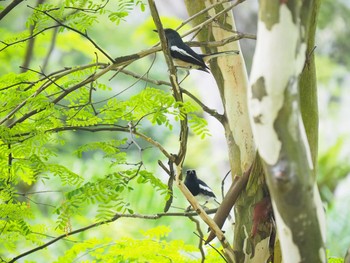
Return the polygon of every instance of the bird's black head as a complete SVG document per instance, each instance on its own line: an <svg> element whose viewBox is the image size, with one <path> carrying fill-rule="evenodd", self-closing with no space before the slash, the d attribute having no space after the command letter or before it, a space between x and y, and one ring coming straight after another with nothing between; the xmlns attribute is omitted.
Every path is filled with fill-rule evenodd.
<svg viewBox="0 0 350 263"><path fill-rule="evenodd" d="M186 178L193 179L197 179L196 171L194 170L187 170L186 174Z"/></svg>
<svg viewBox="0 0 350 263"><path fill-rule="evenodd" d="M178 32L174 30L169 28L165 28L164 30L165 36L168 41L169 44L183 42L181 38L181 37ZM158 30L153 30L154 32L158 32Z"/></svg>
<svg viewBox="0 0 350 263"><path fill-rule="evenodd" d="M164 29L165 34L167 38L181 38L178 32L172 29L168 28Z"/></svg>

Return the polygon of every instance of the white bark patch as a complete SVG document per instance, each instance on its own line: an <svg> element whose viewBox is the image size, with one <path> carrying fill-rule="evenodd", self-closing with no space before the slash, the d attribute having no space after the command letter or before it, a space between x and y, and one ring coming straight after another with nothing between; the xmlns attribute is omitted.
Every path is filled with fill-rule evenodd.
<svg viewBox="0 0 350 263"><path fill-rule="evenodd" d="M268 258L270 257L269 248L269 242L270 238L268 235L268 237L260 241L260 242L256 244L255 248L255 252L254 257L253 256L252 259L250 254L249 257L245 257L245 263L256 263L267 262Z"/></svg>
<svg viewBox="0 0 350 263"><path fill-rule="evenodd" d="M284 92L290 79L297 78L302 70L305 59L306 43L300 44L299 31L299 23L293 24L292 15L286 5L282 5L280 9L280 20L278 24L273 25L272 29L268 30L263 21L258 22L257 44L253 62L250 85L253 85L259 78L263 77L267 95L260 100L253 98L251 89L249 92L251 114L251 118L254 134L260 154L268 164L272 165L276 163L281 149L281 144L274 129L273 125L278 113L282 106L284 101ZM259 119L259 122L254 122L254 119Z"/></svg>
<svg viewBox="0 0 350 263"><path fill-rule="evenodd" d="M267 262L267 261L270 256L269 246L270 236L267 237L256 244L254 253L255 251L254 257L252 257L252 254L247 252L249 239L250 239L250 234L248 233L245 225L243 225L245 237L244 239L242 252L243 251L245 255L244 263L256 263Z"/></svg>
<svg viewBox="0 0 350 263"><path fill-rule="evenodd" d="M278 227L277 231L278 237L280 241L282 254L284 263L290 263L301 262L301 255L299 250L297 246L293 241L293 237L291 229L286 225L281 216L274 201L272 199L272 203L276 222L276 224Z"/></svg>
<svg viewBox="0 0 350 263"><path fill-rule="evenodd" d="M320 262L327 262L326 256L326 252L324 248L320 248L319 250Z"/></svg>
<svg viewBox="0 0 350 263"><path fill-rule="evenodd" d="M224 82L225 103L224 107L227 115L230 129L233 133L233 137L240 150L241 169L244 171L248 169L256 153L256 148L254 143L253 136L248 114L248 102L247 91L249 86L246 68L242 53L241 51L240 54L232 56L222 56L217 58L218 64L222 71L221 71ZM214 27L213 30L214 39L219 40L224 39L230 36L230 32L219 28ZM228 44L223 47L219 47L218 50L220 52L236 50L241 50L240 47L239 40ZM226 20L233 22L232 29L235 30L235 26L231 11L226 14L232 16ZM212 8L209 12L209 16L214 16L216 11ZM228 2L225 7L229 5Z"/></svg>

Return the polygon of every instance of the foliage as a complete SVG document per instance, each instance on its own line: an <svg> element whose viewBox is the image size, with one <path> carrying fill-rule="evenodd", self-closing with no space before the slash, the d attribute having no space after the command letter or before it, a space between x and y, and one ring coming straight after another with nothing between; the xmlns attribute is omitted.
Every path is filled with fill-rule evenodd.
<svg viewBox="0 0 350 263"><path fill-rule="evenodd" d="M193 246L184 244L183 240L174 240L167 242L165 238L171 230L169 227L163 226L159 226L142 232L143 238L141 239L135 239L128 237L124 237L118 240L104 239L99 240L95 238L87 240L81 243L75 245L70 249L55 262L73 262L79 259L80 260L100 262L180 262L199 262L197 248ZM211 249L208 256L212 262L222 262L214 259L212 254L217 252Z"/></svg>
<svg viewBox="0 0 350 263"><path fill-rule="evenodd" d="M202 111L190 101L176 102L170 90L153 87L148 81L135 80L118 75L114 77L115 69L108 69L110 64L103 62L110 58L107 51L93 37L101 21L113 23L113 30L121 26L131 12L145 10L145 2L132 0L110 1L68 0L59 5L56 1L47 1L35 7L33 3L21 10L26 20L19 32L15 22L1 25L0 59L8 62L0 66L0 99L1 103L0 120L0 215L1 242L6 245L0 249L1 258L10 259L9 251L16 257L24 247L34 247L47 242L45 235L67 234L83 225L112 219L116 213L132 215L136 210L129 198L142 189L152 189L152 194L160 197L159 204L164 204L170 197L169 189L155 167L155 159L161 159L161 144L169 133L178 130L179 122L187 118L194 133L202 138L209 134L206 120L201 117ZM144 233L143 240L133 240L127 237L114 241L98 237L91 239L81 236L81 241L66 252L59 262L69 262L85 251L100 262L115 262L118 253L121 261L131 262L139 258L145 261L153 259L168 261L167 256L180 263L185 257L182 251L198 250L179 241L166 242L167 230L160 228ZM76 169L77 160L85 165L97 155L101 157L100 166L92 172ZM152 165L145 165L144 160L148 155L145 150L152 147ZM33 50L27 49L28 42L34 46ZM28 59L28 66L18 69ZM158 251L158 255L153 254L151 246Z"/></svg>
<svg viewBox="0 0 350 263"><path fill-rule="evenodd" d="M327 47L327 53L332 60L348 67L350 63L349 57L343 55L348 51L350 47L346 37L349 33L349 28L346 26L349 24L350 20L349 16L350 8L346 1L341 1L323 0L320 10L319 22L318 24L321 30L321 34L320 35L324 36L329 35L328 39L323 39L323 41L327 42L325 46Z"/></svg>
<svg viewBox="0 0 350 263"><path fill-rule="evenodd" d="M333 195L334 191L340 180L344 179L350 172L349 158L345 157L343 153L343 149L346 141L345 138L339 138L337 142L323 153L319 156L318 183L324 200L330 201L333 199Z"/></svg>

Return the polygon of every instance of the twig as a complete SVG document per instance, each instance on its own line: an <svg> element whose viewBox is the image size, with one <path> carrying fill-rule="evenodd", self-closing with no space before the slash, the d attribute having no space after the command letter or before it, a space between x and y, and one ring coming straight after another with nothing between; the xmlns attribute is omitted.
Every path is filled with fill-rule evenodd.
<svg viewBox="0 0 350 263"><path fill-rule="evenodd" d="M234 7L243 2L245 1L243 0L236 0L236 2L231 5L230 5L221 11L216 14L212 17L208 19L202 23L194 27L190 30L186 32L183 36L186 36L192 33L196 32L200 30L205 26L216 20L217 18L233 9Z"/></svg>
<svg viewBox="0 0 350 263"><path fill-rule="evenodd" d="M228 262L224 256L223 256L221 252L220 254L220 251L209 243L208 245L213 249L222 257L225 262ZM200 239L201 237L197 235ZM205 241L204 238L203 241Z"/></svg>
<svg viewBox="0 0 350 263"><path fill-rule="evenodd" d="M35 38L30 38L27 44L27 48L25 53L25 57L22 65L22 72L26 72L23 69L24 67L24 69L30 66L30 62L32 59L34 48ZM36 23L32 24L34 25L30 25L30 36L32 36L34 31L34 29L36 25ZM42 5L41 4L45 1L43 0L37 0L36 6Z"/></svg>
<svg viewBox="0 0 350 263"><path fill-rule="evenodd" d="M203 231L201 229L199 220L198 220L193 217L189 217L189 219L195 223L196 227L197 230L199 234L198 234L194 232L195 235L199 237L199 239L198 248L201 254L201 263L204 263L205 261L205 253L203 247L204 241L203 236Z"/></svg>
<svg viewBox="0 0 350 263"><path fill-rule="evenodd" d="M133 77L137 79L140 79L153 84L161 86L160 85L170 86L171 88L171 83L166 81L150 79L150 78L145 77L146 74L140 75L128 70L122 69L118 71L120 72Z"/></svg>
<svg viewBox="0 0 350 263"><path fill-rule="evenodd" d="M220 123L223 123L224 121L225 116L221 114L220 114L215 110L211 109L208 107L203 103L200 100L187 90L185 89L181 89L182 92L187 95L192 99L206 112L210 115L217 119Z"/></svg>
<svg viewBox="0 0 350 263"><path fill-rule="evenodd" d="M176 30L178 30L199 16L203 14L208 12L211 9L217 6L230 1L231 0L223 0L225 1L217 2L213 4L193 15L187 19L183 21L179 27L178 26Z"/></svg>
<svg viewBox="0 0 350 263"><path fill-rule="evenodd" d="M163 212L167 212L171 206L173 199L173 183L175 178L174 173L173 167L173 163L170 159L168 162L168 163L170 170L159 160L158 161L158 165L169 175L168 184L167 182L168 190L168 191L170 195L169 199L166 202L164 207Z"/></svg>
<svg viewBox="0 0 350 263"><path fill-rule="evenodd" d="M250 175L256 164L256 160L255 158L252 164L248 170L244 172L242 176L235 176L235 177L226 195L222 201L217 213L215 214L214 219L214 220L219 227L222 227L232 208L241 193L245 187L248 181ZM216 233L214 233L212 229L206 241L206 245L207 244L212 241L215 237Z"/></svg>
<svg viewBox="0 0 350 263"><path fill-rule="evenodd" d="M9 43L3 42L5 41L0 41L1 43L5 45L6 46L2 48L1 47L0 52L11 46L19 43L24 42L31 39L44 32L53 28L61 27L58 25L53 25L55 26L50 26L43 29L33 34L26 38L22 39Z"/></svg>
<svg viewBox="0 0 350 263"><path fill-rule="evenodd" d="M225 195L224 188L225 181L228 175L230 174L231 170L229 170L224 177L221 183L221 189L222 199L224 199L224 193Z"/></svg>
<svg viewBox="0 0 350 263"><path fill-rule="evenodd" d="M88 36L87 32L84 33L74 28L63 23L59 20L50 14L46 11L43 11L36 8L30 7L32 6L27 5L27 7L36 11L42 13L46 15L56 22L58 24L63 27L68 29L79 34L80 35L86 38L89 42L93 44L93 46L97 49L103 54L112 62L114 62L114 59L107 54L99 45L97 45L95 41Z"/></svg>
<svg viewBox="0 0 350 263"><path fill-rule="evenodd" d="M56 208L56 207L55 205L47 204L35 201L32 199L24 195L23 194L23 198L24 198L37 205L47 206L49 207Z"/></svg>
<svg viewBox="0 0 350 263"><path fill-rule="evenodd" d="M49 49L45 57L42 67L42 71L46 71L45 70L47 66L52 53L55 47L57 37L58 33L58 27L56 27L53 32L52 34L52 38L51 40Z"/></svg>
<svg viewBox="0 0 350 263"><path fill-rule="evenodd" d="M138 148L140 157L141 163L143 163L142 158L142 154L143 148L140 146L139 145L136 141L134 137L135 130L134 128L135 126L131 123L133 122L129 122L128 125L130 136L130 137L132 141L136 146Z"/></svg>
<svg viewBox="0 0 350 263"><path fill-rule="evenodd" d="M22 0L15 0L13 1L4 9L3 10L0 14L0 20L4 18L9 12L19 4L24 1Z"/></svg>

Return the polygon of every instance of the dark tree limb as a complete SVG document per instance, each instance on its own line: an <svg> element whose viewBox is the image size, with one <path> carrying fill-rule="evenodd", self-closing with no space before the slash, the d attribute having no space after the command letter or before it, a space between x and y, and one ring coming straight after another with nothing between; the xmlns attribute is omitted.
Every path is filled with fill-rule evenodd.
<svg viewBox="0 0 350 263"><path fill-rule="evenodd" d="M24 1L22 0L16 0L12 1L5 9L2 10L4 11L0 12L0 20L1 20L13 9L19 4Z"/></svg>

